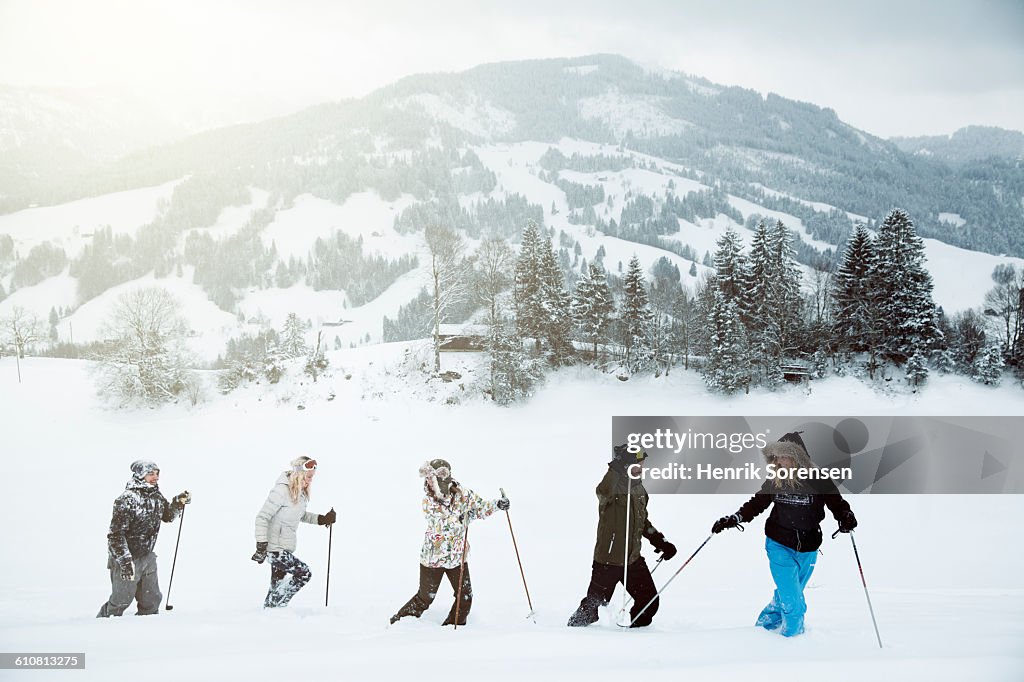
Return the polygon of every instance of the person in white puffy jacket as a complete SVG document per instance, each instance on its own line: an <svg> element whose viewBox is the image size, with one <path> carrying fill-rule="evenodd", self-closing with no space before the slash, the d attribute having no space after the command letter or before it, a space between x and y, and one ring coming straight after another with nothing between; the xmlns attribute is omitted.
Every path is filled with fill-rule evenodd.
<svg viewBox="0 0 1024 682"><path fill-rule="evenodd" d="M297 529L300 522L329 526L335 522L336 516L333 508L325 514L318 515L306 511L310 496L311 483L317 468L317 461L304 455L292 461L289 470L281 474L256 517L255 524L256 551L251 558L261 564L269 557L271 568L271 583L264 602L264 608L286 607L292 598L312 578L309 566L294 555L297 539Z"/></svg>

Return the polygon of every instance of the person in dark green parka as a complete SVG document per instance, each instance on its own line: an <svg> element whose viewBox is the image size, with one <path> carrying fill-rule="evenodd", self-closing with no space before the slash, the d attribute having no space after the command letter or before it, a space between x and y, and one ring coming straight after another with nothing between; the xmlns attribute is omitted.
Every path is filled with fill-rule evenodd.
<svg viewBox="0 0 1024 682"><path fill-rule="evenodd" d="M642 450L636 453L629 452L625 444L613 447L613 458L604 477L596 489L599 516L591 581L586 595L567 623L573 627L586 626L598 621L598 607L609 603L616 585L626 580L626 590L634 600L630 614L633 627L643 627L649 625L658 609L657 599L644 611L645 606L655 597L656 591L649 569L641 553L641 539L646 537L663 559L671 559L678 551L650 522L647 511L648 495L640 478L631 479L628 472L632 469L635 477L647 454ZM628 520L628 544L627 539L627 516ZM636 618L641 609L643 614Z"/></svg>

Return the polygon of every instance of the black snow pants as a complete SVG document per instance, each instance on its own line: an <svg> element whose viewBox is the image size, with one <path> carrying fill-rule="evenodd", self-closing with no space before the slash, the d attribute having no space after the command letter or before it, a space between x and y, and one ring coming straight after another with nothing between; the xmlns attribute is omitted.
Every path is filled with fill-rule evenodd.
<svg viewBox="0 0 1024 682"><path fill-rule="evenodd" d="M586 597L582 600L578 609L569 619L568 626L586 626L599 620L598 607L607 605L611 599L616 585L623 582L623 567L594 562L592 569L592 576ZM656 598L638 619L637 615L655 596L657 591L645 560L641 557L629 566L626 590L634 600L630 610L630 615L633 622L632 627L644 627L650 625L660 603Z"/></svg>
<svg viewBox="0 0 1024 682"><path fill-rule="evenodd" d="M448 615L442 625L456 624L456 609L458 608L458 625L465 625L472 605L473 595L468 562L462 568L458 567L446 569L420 566L418 591L391 619L392 623L405 616L414 616L419 618L435 599L437 591L443 577L447 577L456 596ZM460 569L462 573L461 607L458 600L458 588Z"/></svg>
<svg viewBox="0 0 1024 682"><path fill-rule="evenodd" d="M287 550L272 552L267 555L271 566L271 583L263 605L267 608L284 607L300 589L308 583L311 577L311 571L307 565ZM286 581L285 577L290 575L290 579Z"/></svg>

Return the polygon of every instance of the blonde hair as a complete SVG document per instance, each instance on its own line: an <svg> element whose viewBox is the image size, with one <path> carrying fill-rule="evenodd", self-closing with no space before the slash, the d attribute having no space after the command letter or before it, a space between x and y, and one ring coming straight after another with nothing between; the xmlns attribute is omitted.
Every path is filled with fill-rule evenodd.
<svg viewBox="0 0 1024 682"><path fill-rule="evenodd" d="M288 487L291 500L293 504L297 504L301 495L305 495L308 501L310 497L311 480L307 479L304 471L302 468L303 464L312 458L305 456L301 456L291 461L291 469L288 474Z"/></svg>

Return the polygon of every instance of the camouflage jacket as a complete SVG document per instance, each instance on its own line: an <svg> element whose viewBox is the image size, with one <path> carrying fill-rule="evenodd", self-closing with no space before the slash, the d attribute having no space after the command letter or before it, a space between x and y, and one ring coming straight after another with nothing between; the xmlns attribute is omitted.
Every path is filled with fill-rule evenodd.
<svg viewBox="0 0 1024 682"><path fill-rule="evenodd" d="M115 499L108 537L108 550L111 560L120 565L144 556L152 551L156 541L161 522L169 522L175 519L180 511L180 507L168 501L160 492L157 486L133 479L126 486L126 490Z"/></svg>

